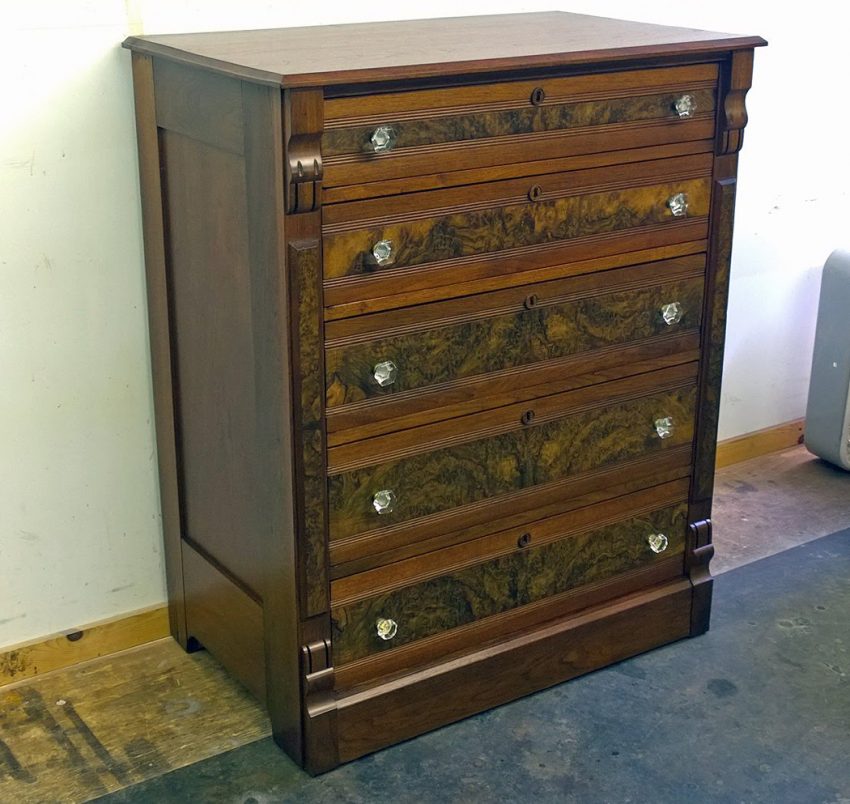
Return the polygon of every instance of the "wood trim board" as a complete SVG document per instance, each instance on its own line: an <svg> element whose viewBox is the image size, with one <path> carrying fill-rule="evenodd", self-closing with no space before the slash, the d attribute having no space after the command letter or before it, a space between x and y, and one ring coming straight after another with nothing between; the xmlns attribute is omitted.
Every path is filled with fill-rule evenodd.
<svg viewBox="0 0 850 804"><path fill-rule="evenodd" d="M29 678L147 643L169 636L168 606L162 605L97 622L76 630L68 631L5 648L0 653L0 687Z"/></svg>
<svg viewBox="0 0 850 804"><path fill-rule="evenodd" d="M786 422L719 442L716 455L716 469L721 468L774 452L780 451L803 443L805 420L801 418Z"/></svg>

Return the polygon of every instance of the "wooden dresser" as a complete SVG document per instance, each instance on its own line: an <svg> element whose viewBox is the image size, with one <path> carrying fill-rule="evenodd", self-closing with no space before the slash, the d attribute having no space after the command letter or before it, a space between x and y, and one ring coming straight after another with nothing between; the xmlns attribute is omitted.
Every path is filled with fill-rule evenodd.
<svg viewBox="0 0 850 804"><path fill-rule="evenodd" d="M553 13L409 22L130 38L135 86L161 494L172 631L186 648L204 646L268 705L277 741L295 760L314 773L449 722L708 628L711 597L711 504L737 165L755 48L761 39Z"/></svg>

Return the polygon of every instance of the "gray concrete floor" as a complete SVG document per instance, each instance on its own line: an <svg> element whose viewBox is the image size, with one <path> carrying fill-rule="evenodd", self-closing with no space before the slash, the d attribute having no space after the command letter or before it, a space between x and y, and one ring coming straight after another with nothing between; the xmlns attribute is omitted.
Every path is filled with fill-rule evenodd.
<svg viewBox="0 0 850 804"><path fill-rule="evenodd" d="M850 526L850 474L812 455L803 445L724 468L717 474L712 520L716 553L711 565L711 573L715 575L821 537Z"/></svg>

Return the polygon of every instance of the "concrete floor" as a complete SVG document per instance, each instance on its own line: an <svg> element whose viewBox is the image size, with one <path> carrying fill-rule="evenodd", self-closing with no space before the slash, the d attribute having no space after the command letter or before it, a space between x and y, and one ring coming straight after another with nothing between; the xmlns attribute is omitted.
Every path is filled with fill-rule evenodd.
<svg viewBox="0 0 850 804"><path fill-rule="evenodd" d="M119 790L197 763L199 774L211 761L210 772L215 778L241 747L259 746L260 756L249 756L250 762L268 763L264 753L288 763L267 741L268 721L262 708L205 653L185 655L171 639L162 641L0 689L0 801L84 801L105 792ZM850 527L850 474L829 466L799 447L725 468L718 473L713 521L716 555L711 567L714 575ZM436 764L445 748L443 734L466 734L471 741L465 752L479 740L475 735L516 713L540 709L539 695L474 719L410 743L435 749L430 761ZM589 707L600 683L603 688L624 673L637 672L656 655L663 658L666 648L618 666L539 694L553 696L552 701L586 695ZM562 748L543 735L532 739L529 731L524 749L536 755L547 745L553 760ZM393 748L353 765L366 767L391 761ZM708 692L719 697L727 687L708 678ZM686 656L707 638L682 643ZM714 594L719 616L722 594L722 574ZM293 784L305 776L289 763L291 773ZM22 717L21 701L30 701L31 716ZM717 662L729 646L704 659ZM531 730L534 717L521 719ZM69 716L67 702L72 702L74 719ZM657 732L661 725L655 717L652 728ZM545 772L554 773L544 757ZM223 714L219 701L229 701ZM611 735L620 728L614 719ZM225 800L246 801L239 795ZM326 782L312 790L326 790Z"/></svg>
<svg viewBox="0 0 850 804"><path fill-rule="evenodd" d="M713 514L713 535L716 552L710 568L714 575L785 550L850 526L850 474L815 457L802 446L792 448L731 466L719 471L716 478Z"/></svg>

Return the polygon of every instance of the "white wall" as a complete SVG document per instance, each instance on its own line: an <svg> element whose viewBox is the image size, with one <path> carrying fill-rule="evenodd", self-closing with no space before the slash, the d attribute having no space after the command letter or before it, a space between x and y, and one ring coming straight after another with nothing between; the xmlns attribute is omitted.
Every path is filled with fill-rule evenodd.
<svg viewBox="0 0 850 804"><path fill-rule="evenodd" d="M386 8L353 3L294 4L264 0L86 0L6 0L2 6L5 31L0 138L0 427L0 645L8 645L164 601L164 588L154 453L129 55L118 46L126 34L315 24L368 19L548 10L552 0L525 3L433 0L427 5L400 2ZM756 55L755 84L748 101L751 117L741 163L721 438L803 416L821 263L845 236L850 170L842 141L848 129L848 109L839 80L846 77L841 23L825 2L760 8L730 0L706 4L599 0L561 3L561 9L766 36L772 46Z"/></svg>

